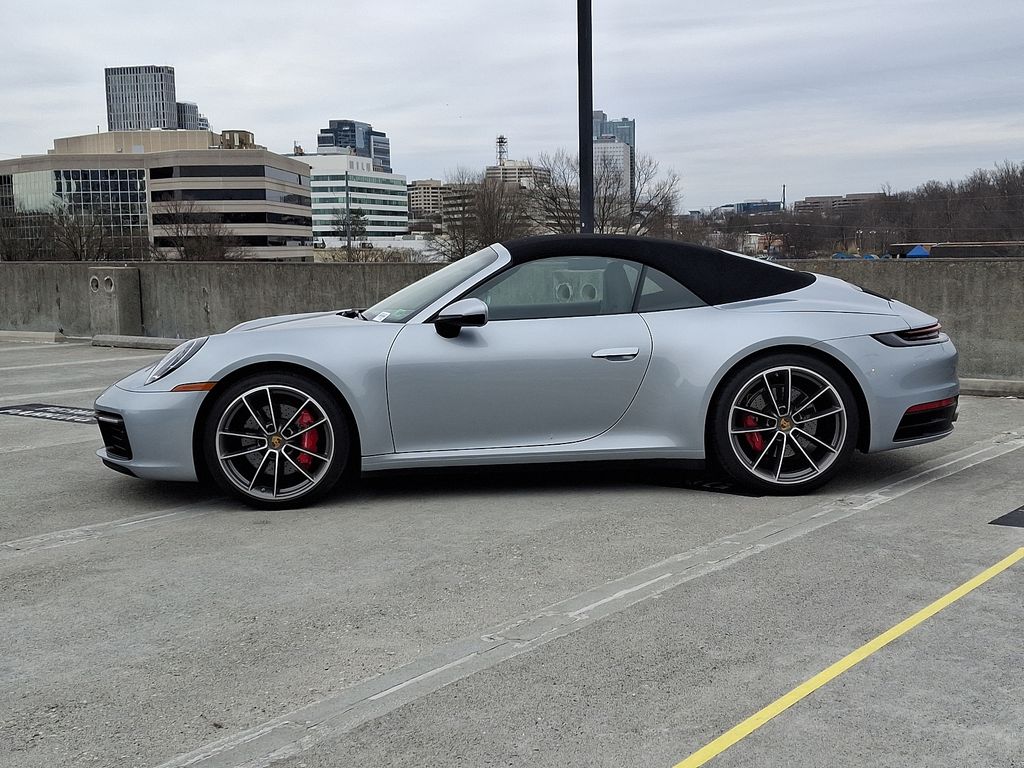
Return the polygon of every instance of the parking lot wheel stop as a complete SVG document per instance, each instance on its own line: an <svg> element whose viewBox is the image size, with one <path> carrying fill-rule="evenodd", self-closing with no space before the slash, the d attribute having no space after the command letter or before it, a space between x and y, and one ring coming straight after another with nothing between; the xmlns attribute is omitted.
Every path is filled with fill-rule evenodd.
<svg viewBox="0 0 1024 768"><path fill-rule="evenodd" d="M675 765L674 768L697 768L703 765L812 693L977 588L1024 558L1024 546L963 584L870 641L782 696Z"/></svg>

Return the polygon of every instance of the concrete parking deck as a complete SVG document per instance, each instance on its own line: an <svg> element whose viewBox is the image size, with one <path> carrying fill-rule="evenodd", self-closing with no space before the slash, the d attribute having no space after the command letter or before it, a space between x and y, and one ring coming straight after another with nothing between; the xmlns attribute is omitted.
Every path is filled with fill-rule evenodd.
<svg viewBox="0 0 1024 768"><path fill-rule="evenodd" d="M93 455L101 440L93 425L0 414L0 766L59 766L376 766L381 765L674 766L849 654L1024 547L1024 528L990 523L1024 504L1024 400L966 397L955 435L936 444L855 459L843 477L816 494L795 498L759 498L699 488L701 476L657 468L543 468L373 476L307 510L256 512L196 486L144 482L110 472ZM959 597L837 676L710 757L711 766L1024 766L1024 669L1020 662L1024 567L1022 559ZM162 354L75 344L0 343L0 407L36 403L87 408L107 384Z"/></svg>

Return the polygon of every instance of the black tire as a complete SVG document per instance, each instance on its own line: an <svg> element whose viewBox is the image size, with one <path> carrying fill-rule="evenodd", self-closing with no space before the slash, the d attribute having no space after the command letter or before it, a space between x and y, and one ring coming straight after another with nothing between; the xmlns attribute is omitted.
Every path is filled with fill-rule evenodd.
<svg viewBox="0 0 1024 768"><path fill-rule="evenodd" d="M203 426L202 441L203 456L211 478L221 490L256 508L275 509L303 506L326 494L338 483L348 465L352 442L348 419L335 394L314 380L292 373L266 372L241 379L217 394Z"/></svg>
<svg viewBox="0 0 1024 768"><path fill-rule="evenodd" d="M859 419L857 399L844 378L833 366L812 356L798 353L777 353L754 360L729 375L712 404L708 426L709 456L738 484L758 492L781 495L804 493L824 485L839 471L857 444Z"/></svg>

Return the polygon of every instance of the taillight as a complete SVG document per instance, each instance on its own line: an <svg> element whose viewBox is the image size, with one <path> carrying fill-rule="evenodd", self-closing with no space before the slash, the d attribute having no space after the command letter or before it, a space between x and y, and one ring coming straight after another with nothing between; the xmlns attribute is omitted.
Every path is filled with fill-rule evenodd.
<svg viewBox="0 0 1024 768"><path fill-rule="evenodd" d="M872 335L875 339L886 345L894 347L902 347L938 343L949 339L942 331L942 326L938 322L931 325L902 331L898 331Z"/></svg>

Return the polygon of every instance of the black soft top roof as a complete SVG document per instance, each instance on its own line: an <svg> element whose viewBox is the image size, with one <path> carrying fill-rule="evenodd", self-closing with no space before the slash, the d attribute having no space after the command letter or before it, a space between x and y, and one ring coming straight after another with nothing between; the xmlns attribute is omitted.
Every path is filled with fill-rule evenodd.
<svg viewBox="0 0 1024 768"><path fill-rule="evenodd" d="M529 237L502 243L512 256L513 264L549 257L568 256L599 256L629 259L660 270L680 282L707 304L713 305L771 296L803 288L814 282L815 276L811 273L795 271L710 248L676 241L617 235L587 235L572 234Z"/></svg>

